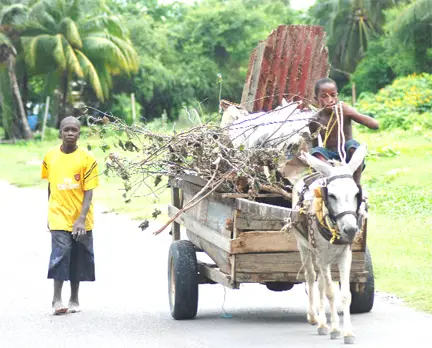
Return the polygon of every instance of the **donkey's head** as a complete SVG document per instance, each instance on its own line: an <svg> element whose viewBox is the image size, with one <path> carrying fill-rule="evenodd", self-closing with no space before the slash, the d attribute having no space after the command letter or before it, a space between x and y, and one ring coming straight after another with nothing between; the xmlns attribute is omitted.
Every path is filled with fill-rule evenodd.
<svg viewBox="0 0 432 348"><path fill-rule="evenodd" d="M321 189L322 195L330 217L333 222L336 223L338 230L341 235L341 239L352 242L358 230L357 219L358 208L360 204L361 196L360 190L353 178L353 174L360 165L362 164L366 154L366 146L361 145L354 153L349 163L334 167L307 153L303 153L302 159L310 165L314 169L324 176L325 185Z"/></svg>

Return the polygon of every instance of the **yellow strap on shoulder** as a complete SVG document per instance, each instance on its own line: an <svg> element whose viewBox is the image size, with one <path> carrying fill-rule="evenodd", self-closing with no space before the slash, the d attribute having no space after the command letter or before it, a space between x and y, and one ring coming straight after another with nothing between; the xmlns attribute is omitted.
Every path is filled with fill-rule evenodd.
<svg viewBox="0 0 432 348"><path fill-rule="evenodd" d="M337 123L337 120L334 120L333 124L330 126L331 123L333 119L334 114L335 116L334 110L332 113L329 121L327 127L324 141L323 142L323 147L326 147L326 144L329 137L334 128Z"/></svg>

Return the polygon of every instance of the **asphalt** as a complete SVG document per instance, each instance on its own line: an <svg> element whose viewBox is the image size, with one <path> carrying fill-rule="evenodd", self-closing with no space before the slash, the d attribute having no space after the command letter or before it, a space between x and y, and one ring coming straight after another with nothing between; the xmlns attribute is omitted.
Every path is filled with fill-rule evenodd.
<svg viewBox="0 0 432 348"><path fill-rule="evenodd" d="M258 284L242 285L239 290L226 290L220 285L200 285L199 310L196 319L188 321L175 321L169 313L167 282L167 259L170 237L167 232L154 237L150 232L157 226L151 225L147 231L140 231L138 222L116 214L103 214L103 207L97 207L95 231L96 283L81 283L81 313L59 316L51 316L52 282L46 279L47 268L50 249L50 235L46 227L46 192L37 189L19 188L0 182L0 214L1 218L0 267L0 348L31 347L76 347L149 347L184 348L257 347L343 347L343 341L317 335L316 328L306 323L307 298L304 285L298 285L288 292L273 292ZM374 308L370 313L352 316L353 329L356 336L356 347L391 347L397 344L430 347L432 316L409 308L394 296L377 293ZM64 300L69 296L68 284L64 285Z"/></svg>

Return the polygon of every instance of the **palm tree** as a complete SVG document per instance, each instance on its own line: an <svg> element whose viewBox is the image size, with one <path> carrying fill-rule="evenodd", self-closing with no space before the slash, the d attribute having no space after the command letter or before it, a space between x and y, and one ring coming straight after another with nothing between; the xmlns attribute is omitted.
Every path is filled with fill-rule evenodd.
<svg viewBox="0 0 432 348"><path fill-rule="evenodd" d="M136 53L126 31L121 26L118 18L107 13L87 13L79 0L41 0L32 7L29 13L29 21L24 32L22 41L27 64L33 74L46 74L55 78L62 94L61 106L57 126L65 116L70 79L78 78L89 83L97 98L102 101L108 98L112 85L112 76L123 74L127 75L137 72L139 61Z"/></svg>
<svg viewBox="0 0 432 348"><path fill-rule="evenodd" d="M430 39L430 35L432 27L432 4L430 0L411 0L408 5L404 7L398 17L394 22L389 24L389 28L393 31L398 38L405 43L415 40L415 38L419 32L424 30L424 32Z"/></svg>
<svg viewBox="0 0 432 348"><path fill-rule="evenodd" d="M0 97L2 105L2 115L3 123L7 136L11 138L15 138L32 139L32 133L28 123L15 71L17 52L12 42L20 35L16 29L22 22L26 15L26 7L20 4L16 4L3 8L0 15L0 77L2 81L0 93ZM13 93L8 93L9 88Z"/></svg>
<svg viewBox="0 0 432 348"><path fill-rule="evenodd" d="M367 49L369 41L377 35L382 33L382 29L385 19L383 10L407 1L405 0L318 0L314 6L310 9L311 23L318 24L324 26L329 37L328 42L329 49L332 56L332 62L335 67L348 73L352 73L359 62L363 57Z"/></svg>

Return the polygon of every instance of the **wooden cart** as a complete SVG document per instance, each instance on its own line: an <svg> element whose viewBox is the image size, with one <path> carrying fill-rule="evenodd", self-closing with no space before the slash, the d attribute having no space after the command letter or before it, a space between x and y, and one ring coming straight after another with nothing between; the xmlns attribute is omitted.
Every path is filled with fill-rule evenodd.
<svg viewBox="0 0 432 348"><path fill-rule="evenodd" d="M247 195L230 194L222 187L218 190L194 207L176 218L172 231L173 241L169 253L169 297L172 316L176 319L191 319L196 316L198 303L198 284L209 283L218 283L237 290L241 283L260 283L275 291L289 290L296 284L304 282L304 275L301 271L301 261L295 236L281 231L291 211L291 202L275 194L263 194L254 201L247 199ZM307 101L313 99L315 82L320 78L327 77L329 72L328 53L325 43L325 33L323 27L304 25L281 25L252 51L246 77L241 103L250 112L269 111L280 105L283 99L302 98ZM353 245L353 257L351 274L352 312L366 312L372 309L374 297L374 282L371 258L366 245L366 227L362 242ZM187 202L205 186L206 182L196 177L190 176L170 179L173 194L169 212L171 218L181 209L183 202ZM214 263L210 264L197 261L196 252L205 252ZM184 226L188 240L180 240L180 224ZM339 273L333 267L332 276L335 281L339 280Z"/></svg>
<svg viewBox="0 0 432 348"><path fill-rule="evenodd" d="M294 285L305 281L296 239L292 233L281 232L282 227L287 223L283 220L291 213L291 202L274 194L263 194L258 197L259 202L243 198L238 194L224 193L222 188L211 194L197 205L179 216L173 224L172 233L173 240L169 253L169 298L171 314L176 319L191 319L196 316L198 305L198 284L219 283L229 288L238 289L241 283L260 283L275 291L290 290ZM366 227L362 242L353 244L353 257L351 275L351 285L352 298L351 311L355 313L366 312L372 310L374 295L374 282L372 264L369 252L366 246ZM187 202L205 186L205 182L200 178L192 176L185 176L180 178L171 178L170 183L172 190L172 203L169 207L169 214L172 218L181 209L183 202ZM205 263L197 261L196 252L205 252L214 263ZM180 240L180 224L184 226L188 240ZM335 281L340 280L336 267L332 269L332 276Z"/></svg>

